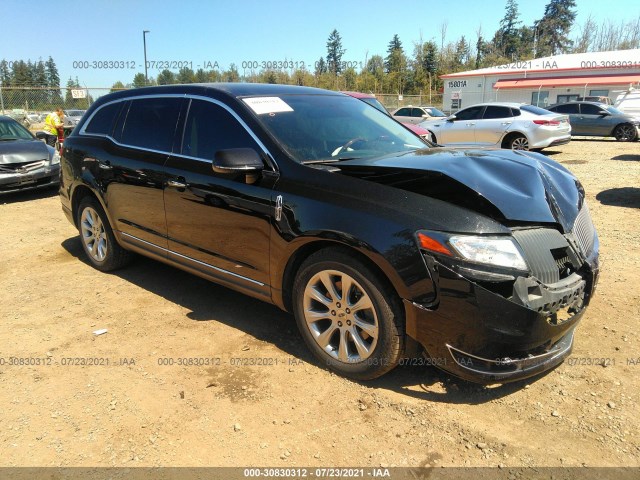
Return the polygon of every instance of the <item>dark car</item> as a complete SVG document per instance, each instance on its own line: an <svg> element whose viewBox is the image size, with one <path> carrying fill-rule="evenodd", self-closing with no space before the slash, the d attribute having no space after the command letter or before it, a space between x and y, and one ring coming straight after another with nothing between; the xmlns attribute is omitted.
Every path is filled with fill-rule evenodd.
<svg viewBox="0 0 640 480"><path fill-rule="evenodd" d="M56 150L35 137L31 132L15 120L6 116L0 116L0 194L22 190L42 188L54 186L59 183L60 156Z"/></svg>
<svg viewBox="0 0 640 480"><path fill-rule="evenodd" d="M556 105L546 108L551 111L568 115L570 119L572 136L592 136L615 137L617 141L634 141L639 138L640 130L640 119L632 115L626 114L609 105L597 102L575 101Z"/></svg>
<svg viewBox="0 0 640 480"><path fill-rule="evenodd" d="M167 263L293 312L304 340L323 365L354 379L371 379L383 374L420 347L434 365L462 378L485 383L504 382L533 375L558 365L571 352L575 328L591 299L598 274L598 240L579 181L560 164L531 152L427 148L417 137L387 115L354 98L339 93L305 87L240 83L151 87L108 94L96 101L64 144L60 194L64 212L80 232L81 243L90 261L98 270L109 271L126 265L133 251Z"/></svg>

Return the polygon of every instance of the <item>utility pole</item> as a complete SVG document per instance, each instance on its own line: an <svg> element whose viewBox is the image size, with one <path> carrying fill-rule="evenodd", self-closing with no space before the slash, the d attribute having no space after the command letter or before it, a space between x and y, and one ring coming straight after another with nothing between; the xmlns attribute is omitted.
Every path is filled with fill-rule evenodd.
<svg viewBox="0 0 640 480"><path fill-rule="evenodd" d="M151 32L147 30L143 30L143 38L144 54L145 74L145 85L148 85L148 79L147 64L147 60L146 39L146 34Z"/></svg>

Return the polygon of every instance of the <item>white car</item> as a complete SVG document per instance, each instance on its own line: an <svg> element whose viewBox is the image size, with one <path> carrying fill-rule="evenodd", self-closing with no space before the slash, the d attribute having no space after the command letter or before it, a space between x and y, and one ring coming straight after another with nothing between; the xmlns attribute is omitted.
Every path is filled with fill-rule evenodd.
<svg viewBox="0 0 640 480"><path fill-rule="evenodd" d="M432 140L440 145L455 146L494 146L519 150L539 149L568 143L571 139L571 127L567 115L557 114L535 106L515 103L484 103L465 108L450 116L437 121L425 121L419 125L431 132Z"/></svg>
<svg viewBox="0 0 640 480"><path fill-rule="evenodd" d="M396 109L392 114L393 118L402 123L406 123L417 124L427 120L429 121L442 118L446 118L445 114L433 106L413 106L409 105L409 106Z"/></svg>

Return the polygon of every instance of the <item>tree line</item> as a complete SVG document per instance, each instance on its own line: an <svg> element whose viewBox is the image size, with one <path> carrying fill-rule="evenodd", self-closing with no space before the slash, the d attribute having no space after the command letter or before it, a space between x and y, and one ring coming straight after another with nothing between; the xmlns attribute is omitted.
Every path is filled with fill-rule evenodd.
<svg viewBox="0 0 640 480"><path fill-rule="evenodd" d="M577 14L575 0L550 0L541 18L526 26L521 20L517 0L507 0L503 16L496 31L486 35L479 26L473 37L462 36L454 41L447 41L447 21L440 25L436 35L425 41L421 38L410 45L403 44L398 34L392 36L385 53L368 56L361 62L345 62L347 50L338 31L334 29L329 35L326 44L326 53L315 62L312 69L240 69L233 63L225 70L195 70L185 67L176 72L166 69L147 80L143 73L136 73L130 83L116 82L111 87L112 91L133 87L182 83L231 82L251 82L301 85L340 90L353 90L377 93L415 94L441 91L443 85L440 75L560 54L640 48L640 16L633 20L615 25L606 19L598 23L590 16L578 30L575 38L569 38ZM44 87L39 100L53 105L63 100L58 69L50 56L46 61L0 61L0 80L5 87L35 86ZM66 87L65 103L74 104L70 91L80 86L78 79L69 78Z"/></svg>

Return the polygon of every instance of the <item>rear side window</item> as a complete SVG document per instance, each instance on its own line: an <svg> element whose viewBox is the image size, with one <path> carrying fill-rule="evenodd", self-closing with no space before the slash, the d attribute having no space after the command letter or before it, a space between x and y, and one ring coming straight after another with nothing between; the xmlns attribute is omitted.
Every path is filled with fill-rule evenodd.
<svg viewBox="0 0 640 480"><path fill-rule="evenodd" d="M146 98L133 100L126 117L121 139L123 144L166 152L171 152L175 131L180 109L181 98Z"/></svg>
<svg viewBox="0 0 640 480"><path fill-rule="evenodd" d="M115 121L124 102L117 102L104 106L98 110L84 130L87 133L106 135L111 135Z"/></svg>
<svg viewBox="0 0 640 480"><path fill-rule="evenodd" d="M507 107L499 106L487 106L483 115L483 119L494 119L507 118L511 117L511 108Z"/></svg>
<svg viewBox="0 0 640 480"><path fill-rule="evenodd" d="M393 115L398 116L411 116L411 109L409 108L403 108L399 110Z"/></svg>
<svg viewBox="0 0 640 480"><path fill-rule="evenodd" d="M215 153L220 150L234 148L252 148L259 153L259 147L244 127L225 109L213 103L199 100L192 100L187 117L181 151L183 155L200 158L213 161Z"/></svg>
<svg viewBox="0 0 640 480"><path fill-rule="evenodd" d="M560 105L553 107L553 111L558 113L569 114L575 114L579 113L578 110L578 104L563 104L565 105Z"/></svg>

